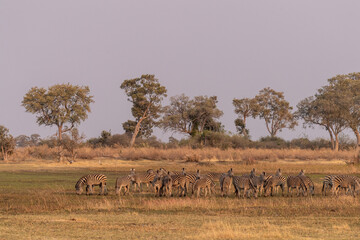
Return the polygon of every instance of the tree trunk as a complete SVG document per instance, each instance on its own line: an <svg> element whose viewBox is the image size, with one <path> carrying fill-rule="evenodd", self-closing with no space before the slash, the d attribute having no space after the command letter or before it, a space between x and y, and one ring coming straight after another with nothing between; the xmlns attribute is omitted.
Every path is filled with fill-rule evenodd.
<svg viewBox="0 0 360 240"><path fill-rule="evenodd" d="M339 145L338 134L334 134L335 138L335 142L334 151L336 151L336 153L339 149Z"/></svg>
<svg viewBox="0 0 360 240"><path fill-rule="evenodd" d="M63 162L63 154L64 156L63 152L62 139L62 125L61 125L59 126L58 127L58 135L59 133L58 138L58 160L59 162Z"/></svg>
<svg viewBox="0 0 360 240"><path fill-rule="evenodd" d="M130 147L132 148L135 142L136 138L136 137L138 134L140 130L140 128L141 122L146 118L141 118L138 123L137 123L133 134L130 142Z"/></svg>
<svg viewBox="0 0 360 240"><path fill-rule="evenodd" d="M329 133L330 137L331 145L331 149L334 150L335 148L335 144L334 140L333 135L330 129L327 129Z"/></svg>
<svg viewBox="0 0 360 240"><path fill-rule="evenodd" d="M360 134L357 128L353 128L352 130L353 130L356 136L357 142L355 150L355 154L354 161L355 163L359 163L360 162L360 158L359 154L360 150Z"/></svg>
<svg viewBox="0 0 360 240"><path fill-rule="evenodd" d="M244 137L247 137L246 126L246 118L244 115L243 122L244 126L242 130L242 133Z"/></svg>

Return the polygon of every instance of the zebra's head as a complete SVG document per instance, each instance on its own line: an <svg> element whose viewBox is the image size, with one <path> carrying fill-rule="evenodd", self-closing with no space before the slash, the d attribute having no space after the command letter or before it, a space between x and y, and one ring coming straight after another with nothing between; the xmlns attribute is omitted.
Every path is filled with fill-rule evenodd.
<svg viewBox="0 0 360 240"><path fill-rule="evenodd" d="M196 178L199 179L200 179L200 170L198 169L197 171Z"/></svg>
<svg viewBox="0 0 360 240"><path fill-rule="evenodd" d="M76 194L80 195L83 191L83 187L82 189L83 184L82 181L79 180L76 184L75 186L76 192Z"/></svg>
<svg viewBox="0 0 360 240"><path fill-rule="evenodd" d="M231 177L233 177L234 176L232 167L228 172L228 176Z"/></svg>
<svg viewBox="0 0 360 240"><path fill-rule="evenodd" d="M299 174L300 176L304 176L305 174L305 172L302 168Z"/></svg>

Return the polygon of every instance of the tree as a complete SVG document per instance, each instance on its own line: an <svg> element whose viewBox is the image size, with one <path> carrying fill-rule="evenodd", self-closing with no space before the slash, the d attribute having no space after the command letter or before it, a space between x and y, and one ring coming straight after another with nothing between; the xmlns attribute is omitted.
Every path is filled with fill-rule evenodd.
<svg viewBox="0 0 360 240"><path fill-rule="evenodd" d="M70 153L72 161L71 159L70 163L74 162L77 155L77 153L76 149L78 149L85 137L83 134L81 136L77 128L73 128L69 133L69 135L65 135L64 140L63 138L62 144L66 150Z"/></svg>
<svg viewBox="0 0 360 240"><path fill-rule="evenodd" d="M343 75L338 75L328 80L329 85L326 87L326 91L331 93L333 98L333 104L336 104L338 110L341 111L341 118L346 122L347 126L353 131L355 135L357 140L357 144L356 148L357 156L360 149L360 135L359 131L360 123L360 72L356 73L351 73Z"/></svg>
<svg viewBox="0 0 360 240"><path fill-rule="evenodd" d="M183 94L182 95L170 97L170 105L165 107L164 108L164 116L161 122L160 126L166 131L170 130L170 131L182 133L191 135L193 131L193 120L190 115L190 112L192 108L192 102L189 97L188 97Z"/></svg>
<svg viewBox="0 0 360 240"><path fill-rule="evenodd" d="M166 93L167 92L166 88L159 83L158 79L155 78L155 75L143 75L139 78L136 78L128 80L124 80L120 87L122 89L123 89L128 97L128 101L130 101L133 105L131 109L132 114L135 119L133 123L129 122L124 126L131 126L135 125L132 133L132 137L130 143L130 148L134 145L136 138L141 130L147 128L152 128L153 124L155 124L155 120L159 118L162 110L161 102L163 98L167 96Z"/></svg>
<svg viewBox="0 0 360 240"><path fill-rule="evenodd" d="M41 139L39 134L32 134L30 137L25 135L20 135L15 138L16 146L19 147L36 146L40 145Z"/></svg>
<svg viewBox="0 0 360 240"><path fill-rule="evenodd" d="M74 127L78 125L88 117L88 112L90 112L90 104L94 102L93 97L89 95L90 93L89 87L85 86L75 86L68 84L58 84L48 88L47 90L43 88L33 87L29 91L24 97L22 104L25 107L26 111L31 113L36 114L37 122L39 125L52 126L57 126L57 135L59 143L59 161L62 161L62 150L61 146L62 136L63 133L71 131Z"/></svg>
<svg viewBox="0 0 360 240"><path fill-rule="evenodd" d="M282 92L277 92L270 88L265 88L260 90L259 94L255 97L256 106L255 104L254 115L259 117L265 120L266 127L271 136L271 137L275 137L278 132L282 131L283 128L293 129L297 124L293 114L291 112L292 108L289 103L285 100Z"/></svg>
<svg viewBox="0 0 360 240"><path fill-rule="evenodd" d="M221 123L216 120L222 116L223 112L217 108L217 96L206 97L208 96L196 96L193 100L183 94L182 95L173 97L170 98L170 105L164 108L164 116L161 122L161 127L166 131L170 130L170 131L182 133L187 134L194 136L198 134L202 134L204 130L213 131L220 131L222 128Z"/></svg>
<svg viewBox="0 0 360 240"><path fill-rule="evenodd" d="M15 141L12 135L10 133L9 135L9 130L3 126L0 125L0 146L1 154L2 156L4 161L6 161L8 160L8 156L12 153L15 147Z"/></svg>
<svg viewBox="0 0 360 240"><path fill-rule="evenodd" d="M235 112L238 116L238 117L235 121L235 125L238 132L244 136L248 136L249 132L249 131L246 127L246 122L247 118L251 116L254 118L256 117L255 113L256 101L255 99L244 98L242 99L233 99L233 104L235 108Z"/></svg>
<svg viewBox="0 0 360 240"><path fill-rule="evenodd" d="M333 96L334 92L329 92L327 88L322 88L324 89L319 89L317 94L313 97L309 97L301 101L297 106L298 110L295 114L298 118L304 119L304 127L308 126L317 125L324 127L328 132L330 137L332 148L333 150L337 151L339 147L339 141L338 137L341 132L346 128L346 123L342 116L342 110L337 103L337 99L334 95Z"/></svg>

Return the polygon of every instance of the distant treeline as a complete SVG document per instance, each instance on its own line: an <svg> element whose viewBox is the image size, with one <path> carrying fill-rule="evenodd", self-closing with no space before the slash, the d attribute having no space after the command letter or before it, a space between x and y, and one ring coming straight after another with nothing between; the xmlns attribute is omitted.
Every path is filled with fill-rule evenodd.
<svg viewBox="0 0 360 240"><path fill-rule="evenodd" d="M278 137L263 137L256 141L250 140L249 138L239 135L232 135L221 132L204 131L203 135L197 135L190 138L178 139L171 137L169 138L168 142L164 142L153 136L146 138L139 138L136 142L135 147L147 147L164 149L189 147L194 149L207 147L225 149L233 148L236 149L254 148L263 149L289 149L293 148L300 149L309 149L313 150L331 148L331 143L328 139L318 138L310 141L308 138L297 138L288 141ZM109 131L102 131L99 137L74 142L71 136L67 135L64 135L64 146L72 146L72 148L89 147L93 148L110 147L128 147L132 135L126 134L116 134L112 135ZM18 147L28 147L45 145L53 149L59 145L56 137L41 139L38 134L34 134L30 136L21 135L15 138L17 148ZM342 150L348 150L356 147L356 143L347 137L340 138L340 145Z"/></svg>

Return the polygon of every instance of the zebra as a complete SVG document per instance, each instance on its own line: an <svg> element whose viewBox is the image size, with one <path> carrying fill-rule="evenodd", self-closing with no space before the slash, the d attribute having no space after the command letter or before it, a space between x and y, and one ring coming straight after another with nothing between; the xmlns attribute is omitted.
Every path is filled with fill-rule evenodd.
<svg viewBox="0 0 360 240"><path fill-rule="evenodd" d="M172 187L178 187L179 189L179 196L186 196L187 192L187 186L189 185L189 181L186 175L171 175L170 171L169 174L171 176L172 180Z"/></svg>
<svg viewBox="0 0 360 240"><path fill-rule="evenodd" d="M153 169L149 169L144 173L138 174L134 174L134 181L133 181L135 189L134 189L136 192L136 187L137 185L139 187L139 191L142 192L142 188L141 183L145 183L147 186L148 189L149 185L154 178L155 176L154 170Z"/></svg>
<svg viewBox="0 0 360 240"><path fill-rule="evenodd" d="M326 190L328 189L332 190L333 184L333 178L337 175L328 175L324 177L322 189L322 195L325 195L326 197Z"/></svg>
<svg viewBox="0 0 360 240"><path fill-rule="evenodd" d="M306 185L301 176L288 176L287 179L288 197L290 195L292 198L292 190L294 187L297 191L297 196L299 196L300 192L300 188L301 190L302 188L304 197L307 190L307 189ZM291 196L290 194L291 192Z"/></svg>
<svg viewBox="0 0 360 240"><path fill-rule="evenodd" d="M233 185L235 189L235 193L239 198L240 196L241 190L243 190L243 196L244 198L246 193L249 198L249 190L253 190L255 198L257 198L257 189L253 183L250 177L236 176L234 176L233 179Z"/></svg>
<svg viewBox="0 0 360 240"><path fill-rule="evenodd" d="M196 190L197 192L197 198L198 196L199 198L201 189L204 189L204 194L206 198L207 192L207 190L209 190L209 194L210 196L212 191L215 192L215 185L214 181L210 178L198 178L195 183L194 182L192 189L192 191L194 194Z"/></svg>
<svg viewBox="0 0 360 240"><path fill-rule="evenodd" d="M170 172L170 175L174 176L181 175L185 175L185 168L182 169L182 172L167 171L165 168L160 168L159 170L161 174L166 175Z"/></svg>
<svg viewBox="0 0 360 240"><path fill-rule="evenodd" d="M89 174L80 178L77 182L75 186L76 192L76 194L80 195L82 193L83 189L82 189L85 184L86 186L86 195L92 195L93 193L93 186L99 186L100 188L100 195L106 195L107 193L106 185L107 179L107 178L105 175L101 174Z"/></svg>
<svg viewBox="0 0 360 240"><path fill-rule="evenodd" d="M226 173L224 173L220 176L219 180L221 192L222 196L224 196L224 187L226 190L226 195L230 194L229 193L232 182L233 175L232 168Z"/></svg>
<svg viewBox="0 0 360 240"><path fill-rule="evenodd" d="M254 185L258 190L259 197L261 194L263 189L263 185L266 177L266 173L264 172L261 173L260 176L256 176L255 173L255 171L253 171L251 175L250 173L250 177Z"/></svg>
<svg viewBox="0 0 360 240"><path fill-rule="evenodd" d="M309 191L312 196L314 196L315 192L314 184L313 181L309 178L311 177L305 176L305 172L302 168L298 176L304 181L305 185Z"/></svg>
<svg viewBox="0 0 360 240"><path fill-rule="evenodd" d="M283 175L275 176L271 176L271 175L267 177L264 183L264 196L268 196L267 192L270 188L271 192L270 194L272 197L274 188L278 187L279 186L282 190L282 197L284 194L284 189L286 181L286 177L282 176Z"/></svg>
<svg viewBox="0 0 360 240"><path fill-rule="evenodd" d="M131 185L134 180L134 175L130 174L131 175L119 177L116 179L115 186L115 193L116 195L120 195L123 186L124 188L124 195L129 192L130 185Z"/></svg>
<svg viewBox="0 0 360 240"><path fill-rule="evenodd" d="M360 182L359 184L360 179L358 177L346 175L336 175L338 176L334 176L332 180L333 185L332 188L333 195L337 196L340 189L341 188L346 190L344 191L350 191L352 194L354 198L355 196L355 190L358 189L356 192L358 192L360 188Z"/></svg>

